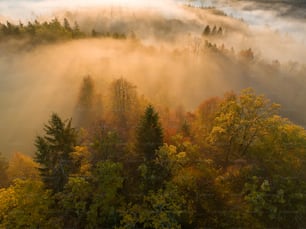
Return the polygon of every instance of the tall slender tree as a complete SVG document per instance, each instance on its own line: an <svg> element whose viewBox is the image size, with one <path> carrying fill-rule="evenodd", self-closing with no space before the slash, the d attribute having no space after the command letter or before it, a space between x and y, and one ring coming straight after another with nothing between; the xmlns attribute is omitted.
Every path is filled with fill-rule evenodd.
<svg viewBox="0 0 306 229"><path fill-rule="evenodd" d="M82 127L89 127L93 121L95 117L97 112L96 103L95 84L94 81L91 76L86 76L85 78L84 76L80 89L78 99L75 111L76 123L77 126Z"/></svg>
<svg viewBox="0 0 306 229"><path fill-rule="evenodd" d="M43 136L39 136L36 138L35 145L36 146L35 161L40 164L39 170L43 181L46 187L56 192L62 191L65 184L67 183L69 175L74 172L77 168L73 163L70 153L73 152L76 142L77 135L75 129L71 127L71 119L66 121L62 121L60 117L56 114L52 114L51 118L48 124L44 127L45 135Z"/></svg>
<svg viewBox="0 0 306 229"><path fill-rule="evenodd" d="M113 120L119 128L120 129L128 129L129 125L131 124L132 120L135 115L134 111L138 104L137 101L137 95L136 88L134 85L122 78L119 78L112 83L111 88L111 107L113 115L114 120Z"/></svg>
<svg viewBox="0 0 306 229"><path fill-rule="evenodd" d="M158 113L154 110L153 106L149 105L146 109L144 114L140 121L138 128L137 126L136 146L136 150L138 154L142 156L145 162L150 162L155 159L156 155L155 151L158 150L159 147L163 145L163 132L159 119Z"/></svg>
<svg viewBox="0 0 306 229"><path fill-rule="evenodd" d="M143 190L144 193L147 193L151 190L156 190L161 187L163 182L159 179L163 175L159 173L163 171L162 170L159 165L154 162L157 157L157 151L163 144L163 131L159 119L158 113L154 110L153 106L149 105L146 109L144 114L141 118L138 126L136 130L136 151L138 159L143 162L138 164L138 171L140 171L139 177L141 182L139 187Z"/></svg>

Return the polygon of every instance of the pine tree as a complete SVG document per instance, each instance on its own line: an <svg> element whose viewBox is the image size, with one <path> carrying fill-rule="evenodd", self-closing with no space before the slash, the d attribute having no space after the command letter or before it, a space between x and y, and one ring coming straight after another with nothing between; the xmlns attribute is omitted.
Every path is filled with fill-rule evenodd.
<svg viewBox="0 0 306 229"><path fill-rule="evenodd" d="M75 129L71 127L71 119L63 122L57 114L52 114L51 118L48 124L44 127L45 135L43 136L39 136L36 138L35 145L37 150L35 154L35 160L40 166L39 171L46 188L51 189L55 192L62 191L65 184L67 183L69 175L76 170L76 166L72 162L70 154L73 151L76 144L76 137L77 137Z"/></svg>

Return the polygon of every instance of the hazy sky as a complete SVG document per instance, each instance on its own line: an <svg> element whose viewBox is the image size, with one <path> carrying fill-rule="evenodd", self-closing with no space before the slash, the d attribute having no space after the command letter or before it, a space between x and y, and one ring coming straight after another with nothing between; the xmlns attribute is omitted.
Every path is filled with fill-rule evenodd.
<svg viewBox="0 0 306 229"><path fill-rule="evenodd" d="M110 5L126 7L146 7L164 9L162 8L167 8L171 11L171 5L175 1L169 0L153 0L155 1L147 0L64 0L66 1L60 0L0 0L0 16L9 18L17 20L22 19L32 19L41 16L42 14L51 13L55 11L62 10L78 10L92 8L100 6Z"/></svg>
<svg viewBox="0 0 306 229"><path fill-rule="evenodd" d="M267 3L267 2L259 4L252 1L225 1L205 0L207 1L198 1L198 5L215 6L225 12L229 15L238 19L242 19L250 25L254 27L260 27L264 26L280 32L284 34L288 34L292 35L301 41L305 43L306 29L305 25L306 21L303 10L291 5L271 3ZM58 11L63 10L79 10L108 5L127 7L144 7L157 9L163 11L167 14L176 13L174 4L180 2L184 2L184 0L0 0L0 20L23 20L34 19L43 15L49 14L49 16ZM195 0L192 4L197 4ZM298 16L302 13L301 17Z"/></svg>

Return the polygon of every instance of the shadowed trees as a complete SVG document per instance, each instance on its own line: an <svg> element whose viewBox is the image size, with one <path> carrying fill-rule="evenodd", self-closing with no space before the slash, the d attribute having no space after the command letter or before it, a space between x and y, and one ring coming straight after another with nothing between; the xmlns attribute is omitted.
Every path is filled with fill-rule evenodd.
<svg viewBox="0 0 306 229"><path fill-rule="evenodd" d="M144 114L141 118L137 130L136 134L137 134L136 150L139 155L141 155L144 160L144 162L150 163L151 162L155 159L156 155L155 151L163 144L163 133L161 125L159 121L159 117L157 112L154 110L153 106L149 105L146 109Z"/></svg>
<svg viewBox="0 0 306 229"><path fill-rule="evenodd" d="M48 123L44 126L45 135L37 137L35 142L36 150L35 157L35 161L40 165L39 169L41 177L46 187L56 192L62 191L64 186L68 182L68 178L71 173L76 170L76 166L72 163L72 159L70 153L72 153L76 144L77 137L75 129L71 127L71 120L63 121L61 119L57 114L52 114L52 115Z"/></svg>
<svg viewBox="0 0 306 229"><path fill-rule="evenodd" d="M6 158L3 157L1 153L0 154L0 188L5 187L7 184L8 180L7 173L6 171L8 167L8 163L6 159Z"/></svg>
<svg viewBox="0 0 306 229"><path fill-rule="evenodd" d="M98 103L98 99L96 94L95 85L94 81L91 76L87 76L83 78L83 79L79 92L77 104L75 109L75 113L76 125L80 127L87 128L101 115L99 111L101 111L101 104Z"/></svg>

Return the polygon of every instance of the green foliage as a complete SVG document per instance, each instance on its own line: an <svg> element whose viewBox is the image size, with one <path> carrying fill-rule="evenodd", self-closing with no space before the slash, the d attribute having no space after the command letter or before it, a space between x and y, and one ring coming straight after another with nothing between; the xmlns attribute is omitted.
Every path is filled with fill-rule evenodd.
<svg viewBox="0 0 306 229"><path fill-rule="evenodd" d="M65 228L109 228L119 223L119 212L118 214L119 205L122 204L122 199L119 195L119 191L122 187L123 183L122 171L122 167L120 164L109 161L99 162L92 171L92 176L84 177L75 175L75 176L69 178L69 182L65 186L63 192L57 194L57 198L59 201L59 206L61 210L62 221Z"/></svg>
<svg viewBox="0 0 306 229"><path fill-rule="evenodd" d="M143 201L141 205L136 204L136 205L129 204L126 209L122 211L123 218L121 222L121 228L160 228L182 228L179 224L179 217L183 214L185 201L183 197L179 195L179 193L176 187L172 185L168 185L165 190L159 190L155 192L150 192L145 196L143 197Z"/></svg>
<svg viewBox="0 0 306 229"><path fill-rule="evenodd" d="M265 227L271 227L275 226L285 228L294 228L304 225L304 222L306 211L305 205L306 197L304 192L306 183L301 180L295 179L291 177L281 177L276 175L272 177L271 181L267 180L262 181L255 176L250 183L246 183L244 191L245 195L245 201L249 204L250 210L260 221Z"/></svg>
<svg viewBox="0 0 306 229"><path fill-rule="evenodd" d="M91 36L94 37L100 37L107 38L109 37L115 39L125 39L127 38L126 34L122 33L114 32L113 33L109 32L99 32L94 29L93 29L91 33ZM135 40L135 37L134 38Z"/></svg>
<svg viewBox="0 0 306 229"><path fill-rule="evenodd" d="M87 216L89 201L91 200L91 196L94 190L91 184L85 179L81 177L71 177L68 182L65 186L63 193L59 194L57 199L61 200L59 204L63 212L62 217L63 225L67 228L84 228L87 224Z"/></svg>
<svg viewBox="0 0 306 229"><path fill-rule="evenodd" d="M25 180L17 180L7 188L0 189L0 227L7 228L172 228L300 228L306 227L306 192L306 130L277 115L279 106L272 103L263 96L258 96L249 88L238 94L230 93L221 98L212 98L202 103L194 114L182 115L190 127L188 136L179 134L169 136L171 144L164 142L163 133L158 114L151 105L147 107L135 131L136 136L135 140L123 129L106 121L94 122L93 127L80 130L84 133L77 146L76 131L71 126L71 120L63 121L54 113L45 128L45 135L37 137L36 142L37 151L35 159L39 164L39 169L43 183L32 177L33 161L20 155L10 162L11 169L8 174L13 174ZM124 81L119 80L114 88L118 90L115 104L122 113L116 117L128 117L125 124L130 123L130 116L139 116L130 112L129 85ZM91 91L89 79L89 93L82 96L85 106L90 103ZM129 139L127 143L136 147L125 147L121 139L124 135ZM16 166L21 166L23 170L28 168L23 177L17 171ZM66 22L67 29L71 26Z"/></svg>
<svg viewBox="0 0 306 229"><path fill-rule="evenodd" d="M0 40L6 40L10 38L17 39L27 39L33 44L37 44L49 42L53 42L73 39L85 37L85 34L81 32L77 23L75 25L72 29L68 21L65 17L63 25L59 22L57 18L55 18L48 22L40 22L36 20L33 24L33 22L29 22L25 25L21 23L17 24L13 24L7 21L5 25L0 23Z"/></svg>
<svg viewBox="0 0 306 229"><path fill-rule="evenodd" d="M63 122L57 114L52 114L51 118L48 124L44 127L45 135L43 136L39 136L36 138L35 145L37 150L35 154L35 160L40 166L39 170L43 181L47 188L51 189L55 192L62 191L65 185L68 181L69 175L74 172L77 168L72 162L71 154L74 150L74 146L76 145L76 133L75 129L71 127L71 120Z"/></svg>
<svg viewBox="0 0 306 229"><path fill-rule="evenodd" d="M88 224L90 228L96 228L101 227L106 228L111 227L119 223L119 216L118 211L119 207L122 203L122 197L120 197L119 192L123 185L122 168L121 164L108 161L103 162L99 162L96 167L93 173L92 181L94 185L94 192L92 198L92 202L89 208L88 215Z"/></svg>
<svg viewBox="0 0 306 229"><path fill-rule="evenodd" d="M137 135L136 150L138 154L142 156L145 162L149 163L153 161L156 157L156 150L163 145L163 133L161 125L159 122L159 118L158 114L151 105L146 108L145 113L141 118L140 122L137 129Z"/></svg>
<svg viewBox="0 0 306 229"><path fill-rule="evenodd" d="M157 163L154 162L157 157L157 151L163 144L163 132L161 126L159 122L159 117L157 111L156 113L154 109L151 105L146 108L144 116L142 116L136 131L136 150L139 159L145 162L139 166L140 173L143 181L142 188L146 192L150 190L156 190L162 185L162 181L160 178L164 177L164 172Z"/></svg>
<svg viewBox="0 0 306 229"><path fill-rule="evenodd" d="M114 161L118 161L122 160L123 156L124 148L122 142L122 141L118 135L117 131L111 129L103 122L97 122L93 130L91 131L93 132L90 138L90 147L92 154L92 163L94 164L100 161L110 160Z"/></svg>

